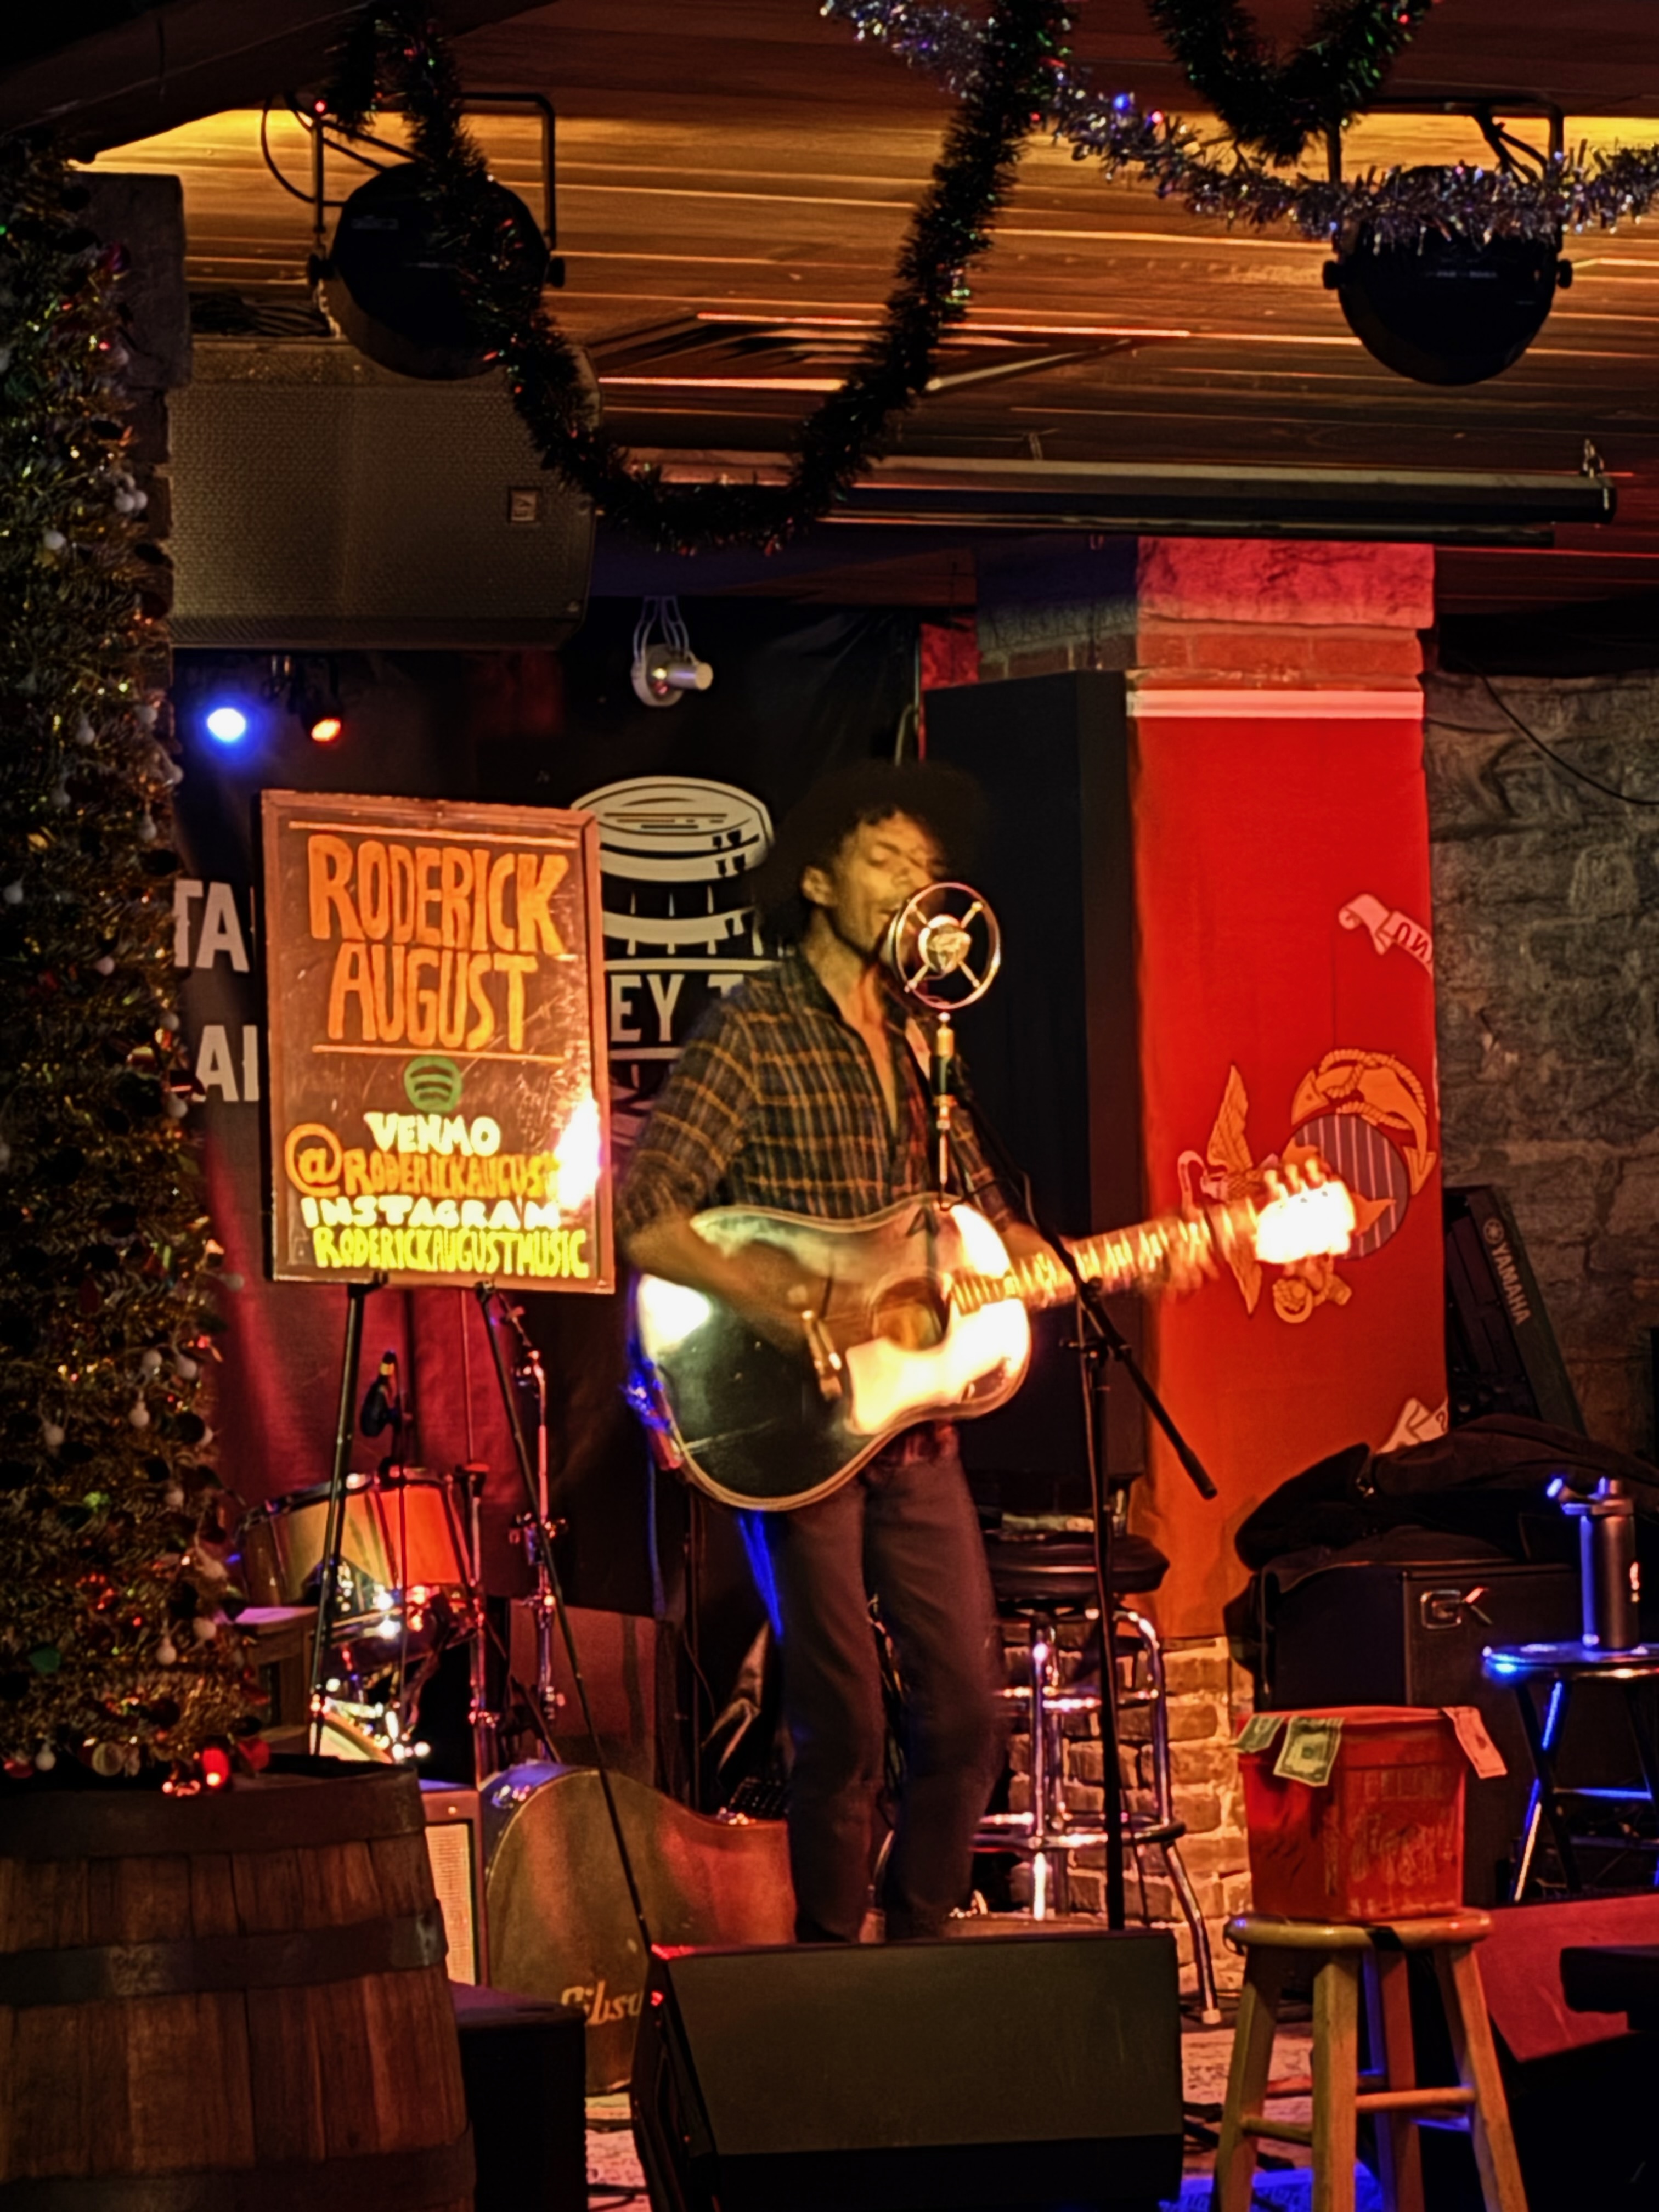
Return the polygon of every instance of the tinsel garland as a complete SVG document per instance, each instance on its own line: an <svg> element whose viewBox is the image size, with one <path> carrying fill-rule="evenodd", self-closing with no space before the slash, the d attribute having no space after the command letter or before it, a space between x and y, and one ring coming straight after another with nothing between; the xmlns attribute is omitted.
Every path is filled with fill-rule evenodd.
<svg viewBox="0 0 1659 2212"><path fill-rule="evenodd" d="M17 1780L76 1757L112 1778L149 1762L224 1779L236 1745L254 1753L257 1688L237 1638L215 1618L224 1571L202 1541L217 1492L198 1396L213 1325L204 1278L215 1254L183 1120L188 1080L173 994L170 790L178 779L159 690L166 633L153 611L157 549L147 539L123 421L120 256L83 227L84 191L54 155L13 138L0 145L0 997L7 1013L0 1100L0 1764Z"/></svg>
<svg viewBox="0 0 1659 2212"><path fill-rule="evenodd" d="M797 432L787 480L781 484L665 485L656 471L637 465L598 421L579 359L514 265L513 240L489 191L483 157L464 121L462 85L447 47L426 19L402 9L371 8L355 27L327 106L346 131L362 129L379 99L399 96L410 118L412 146L483 338L501 363L516 406L550 468L594 501L611 522L665 550L748 543L774 548L845 500L898 416L927 388L940 335L966 313L968 268L989 246L995 215L1011 188L1020 143L1052 104L1051 81L1064 60L1065 0L1000 0L975 41L975 60L960 88L961 105L903 246L881 328L834 393Z"/></svg>
<svg viewBox="0 0 1659 2212"><path fill-rule="evenodd" d="M1070 144L1074 159L1097 158L1109 177L1139 174L1164 198L1178 198L1193 213L1260 228L1289 223L1310 239L1352 240L1362 233L1376 246L1417 243L1428 232L1455 234L1478 245L1499 235L1556 241L1565 234L1638 219L1659 200L1659 146L1588 152L1545 164L1540 173L1467 164L1392 169L1341 182L1282 173L1240 153L1233 140L1206 141L1194 127L1162 112L1144 110L1131 93L1100 94L1085 70L1066 58L1049 73L1050 100L1045 123L1057 142ZM979 26L959 8L903 0L822 0L821 12L842 20L951 90L960 88L975 66ZM1397 16L1395 0L1360 0L1353 16L1370 11L1380 39ZM1210 0L1194 0L1189 13L1207 11Z"/></svg>

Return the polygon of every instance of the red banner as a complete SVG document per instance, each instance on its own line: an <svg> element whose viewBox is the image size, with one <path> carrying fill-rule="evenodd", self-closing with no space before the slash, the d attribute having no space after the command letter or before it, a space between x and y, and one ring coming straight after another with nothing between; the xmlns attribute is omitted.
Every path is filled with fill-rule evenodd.
<svg viewBox="0 0 1659 2212"><path fill-rule="evenodd" d="M1243 1260L1186 1300L1164 1302L1152 1316L1152 1372L1172 1411L1218 1484L1219 1500L1205 1504L1159 1438L1139 1522L1172 1558L1158 1608L1165 1634L1212 1635L1243 1576L1231 1541L1242 1520L1285 1478L1347 1443L1400 1444L1439 1432L1445 1421L1443 1264L1429 855L1419 695L1416 691L1142 693L1136 707L1134 822L1146 1155L1151 1210L1234 1196L1262 1164L1318 1152L1351 1186L1358 1220L1350 1254L1283 1271Z"/></svg>

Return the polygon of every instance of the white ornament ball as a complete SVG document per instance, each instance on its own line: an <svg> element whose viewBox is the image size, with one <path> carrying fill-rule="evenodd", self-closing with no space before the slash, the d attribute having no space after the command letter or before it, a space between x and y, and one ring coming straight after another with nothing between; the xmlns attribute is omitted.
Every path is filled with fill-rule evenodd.
<svg viewBox="0 0 1659 2212"><path fill-rule="evenodd" d="M57 1762L56 1754L49 1744L43 1743L37 1751L33 1763L38 1771L49 1772L55 1768Z"/></svg>
<svg viewBox="0 0 1659 2212"><path fill-rule="evenodd" d="M182 1121L188 1112L188 1102L186 1098L176 1091L169 1091L164 1095L164 1105L167 1116L174 1121Z"/></svg>
<svg viewBox="0 0 1659 2212"><path fill-rule="evenodd" d="M155 1656L157 1662L163 1667L170 1667L177 1663L178 1655L176 1648L169 1638L164 1636L156 1647Z"/></svg>
<svg viewBox="0 0 1659 2212"><path fill-rule="evenodd" d="M116 963L112 955L105 954L94 962L93 965L95 971L101 975L107 977L114 973Z"/></svg>
<svg viewBox="0 0 1659 2212"><path fill-rule="evenodd" d="M96 733L94 726L88 717L82 714L78 720L75 734L76 743L84 748L91 748L96 743Z"/></svg>
<svg viewBox="0 0 1659 2212"><path fill-rule="evenodd" d="M140 725L147 730L154 728L158 718L158 708L153 702L144 701L137 704L134 710L136 717Z"/></svg>
<svg viewBox="0 0 1659 2212"><path fill-rule="evenodd" d="M154 843L157 836L156 824L149 811L145 810L140 816L137 827L137 833L139 842L145 844Z"/></svg>
<svg viewBox="0 0 1659 2212"><path fill-rule="evenodd" d="M219 1624L212 1616L198 1615L193 1621L192 1627L196 1640L202 1644L211 1643L217 1637Z"/></svg>
<svg viewBox="0 0 1659 2212"><path fill-rule="evenodd" d="M70 796L66 783L61 781L53 787L50 795L51 803L57 811L66 811L70 803Z"/></svg>
<svg viewBox="0 0 1659 2212"><path fill-rule="evenodd" d="M169 1487L164 1494L164 1503L169 1510L180 1510L185 1503L185 1494L183 1489L175 1485Z"/></svg>
<svg viewBox="0 0 1659 2212"><path fill-rule="evenodd" d="M176 1011L169 1009L161 1014L159 1025L161 1030L169 1034L176 1034L181 1027L180 1018Z"/></svg>
<svg viewBox="0 0 1659 2212"><path fill-rule="evenodd" d="M129 1422L135 1429L141 1431L148 1430L151 1424L151 1415L147 1405L141 1397L135 1401L129 1411Z"/></svg>
<svg viewBox="0 0 1659 2212"><path fill-rule="evenodd" d="M65 1431L62 1426L50 1420L43 1420L41 1425L42 1439L46 1449L52 1451L58 1449L65 1440Z"/></svg>
<svg viewBox="0 0 1659 2212"><path fill-rule="evenodd" d="M183 1352L176 1354L174 1362L175 1370L179 1379L186 1382L193 1382L198 1377L200 1371L199 1364L196 1360Z"/></svg>
<svg viewBox="0 0 1659 2212"><path fill-rule="evenodd" d="M0 898L7 905L15 907L22 904L24 897L24 886L21 879L16 879L0 889Z"/></svg>
<svg viewBox="0 0 1659 2212"><path fill-rule="evenodd" d="M42 544L46 550L56 553L64 550L67 544L67 540L64 533L55 528L48 528L42 535Z"/></svg>
<svg viewBox="0 0 1659 2212"><path fill-rule="evenodd" d="M141 1374L147 1378L152 1378L160 1373L163 1364L161 1353L153 1346L143 1351L138 1363Z"/></svg>

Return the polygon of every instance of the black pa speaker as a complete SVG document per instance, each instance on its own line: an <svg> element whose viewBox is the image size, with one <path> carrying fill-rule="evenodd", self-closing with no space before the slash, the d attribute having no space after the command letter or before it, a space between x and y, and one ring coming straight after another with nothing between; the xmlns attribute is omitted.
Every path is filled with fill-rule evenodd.
<svg viewBox="0 0 1659 2212"><path fill-rule="evenodd" d="M476 2164L473 2212L587 2212L585 2088L585 2021L579 2008L502 1992L453 1984L465 2095Z"/></svg>
<svg viewBox="0 0 1659 2212"><path fill-rule="evenodd" d="M576 629L586 611L593 531L592 506L547 471L498 374L458 383L422 382L392 375L343 343L199 341L195 347L195 380L170 400L175 594L170 627L175 646L302 650L558 647Z"/></svg>
<svg viewBox="0 0 1659 2212"><path fill-rule="evenodd" d="M1181 2187L1182 2115L1176 1944L1165 1931L1026 1932L899 1944L655 1952L637 2039L632 2096L635 2135L654 2212L968 2212L968 2207L1152 2209Z"/></svg>

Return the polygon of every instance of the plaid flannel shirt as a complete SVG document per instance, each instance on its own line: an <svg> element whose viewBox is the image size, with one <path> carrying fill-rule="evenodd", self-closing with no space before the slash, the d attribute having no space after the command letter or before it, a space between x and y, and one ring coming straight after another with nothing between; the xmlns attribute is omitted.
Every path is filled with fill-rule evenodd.
<svg viewBox="0 0 1659 2212"><path fill-rule="evenodd" d="M756 1206L831 1220L854 1220L933 1185L932 1115L927 1091L896 1005L887 1019L898 1105L896 1129L890 1124L877 1073L863 1040L844 1020L809 962L791 950L774 970L752 976L704 1017L676 1062L629 1162L617 1204L616 1229L620 1242L667 1213L693 1212L714 1205ZM952 1128L958 1183L994 1222L1004 1224L1012 1214L980 1151L968 1115L959 1108Z"/></svg>

